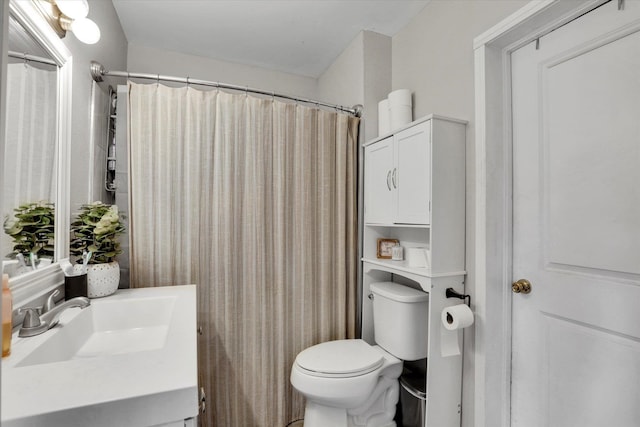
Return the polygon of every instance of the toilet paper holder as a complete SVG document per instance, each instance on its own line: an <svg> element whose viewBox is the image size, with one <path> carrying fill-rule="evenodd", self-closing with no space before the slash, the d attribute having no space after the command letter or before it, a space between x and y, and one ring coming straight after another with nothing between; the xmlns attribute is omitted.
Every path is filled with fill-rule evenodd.
<svg viewBox="0 0 640 427"><path fill-rule="evenodd" d="M470 307L471 300L471 296L467 294L462 294L454 290L452 287L446 289L446 298L456 298L464 300L465 304L466 304Z"/></svg>

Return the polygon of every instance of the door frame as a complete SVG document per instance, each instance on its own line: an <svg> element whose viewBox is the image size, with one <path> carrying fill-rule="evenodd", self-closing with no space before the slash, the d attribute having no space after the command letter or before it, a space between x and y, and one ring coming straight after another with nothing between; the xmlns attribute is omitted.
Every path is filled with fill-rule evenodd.
<svg viewBox="0 0 640 427"><path fill-rule="evenodd" d="M511 120L511 52L607 2L607 0L544 0L533 1L474 39L475 117L475 226L474 238L475 302L475 323L474 426L479 427L510 427L511 339L512 221L512 155Z"/></svg>

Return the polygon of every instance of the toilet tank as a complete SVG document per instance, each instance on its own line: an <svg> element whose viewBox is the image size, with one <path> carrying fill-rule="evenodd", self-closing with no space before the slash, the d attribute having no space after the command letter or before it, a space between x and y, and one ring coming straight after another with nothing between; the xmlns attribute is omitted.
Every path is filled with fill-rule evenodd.
<svg viewBox="0 0 640 427"><path fill-rule="evenodd" d="M427 357L428 327L428 293L392 282L370 283L370 290L373 296L374 337L377 345L402 360L417 360Z"/></svg>

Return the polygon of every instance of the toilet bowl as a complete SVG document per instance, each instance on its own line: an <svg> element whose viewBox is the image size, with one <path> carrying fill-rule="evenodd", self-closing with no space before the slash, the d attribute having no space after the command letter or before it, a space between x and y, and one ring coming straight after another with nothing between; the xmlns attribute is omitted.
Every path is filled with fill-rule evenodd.
<svg viewBox="0 0 640 427"><path fill-rule="evenodd" d="M395 427L394 417L399 396L399 377L402 371L403 360L418 360L427 356L428 294L416 289L391 282L370 284L373 301L374 332L376 345L371 345L363 340L339 340L322 343L308 348L299 353L292 367L290 379L291 385L307 398L304 423L305 427Z"/></svg>
<svg viewBox="0 0 640 427"><path fill-rule="evenodd" d="M337 340L316 345L305 350L298 355L291 371L291 383L308 401L305 413L305 427L395 426L393 419L399 394L398 379L402 371L402 361L377 346L372 346L362 340ZM380 422L373 424L369 422L373 417Z"/></svg>

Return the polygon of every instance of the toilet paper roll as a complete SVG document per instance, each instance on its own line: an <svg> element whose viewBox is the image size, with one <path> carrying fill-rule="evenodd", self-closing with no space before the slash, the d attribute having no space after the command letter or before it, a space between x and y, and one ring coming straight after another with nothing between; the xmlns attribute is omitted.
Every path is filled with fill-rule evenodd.
<svg viewBox="0 0 640 427"><path fill-rule="evenodd" d="M389 103L388 99L384 99L378 103L378 135L381 136L387 134L391 131L390 125Z"/></svg>
<svg viewBox="0 0 640 427"><path fill-rule="evenodd" d="M412 106L411 91L408 89L399 89L388 94L390 122L391 131L397 129L412 121Z"/></svg>
<svg viewBox="0 0 640 427"><path fill-rule="evenodd" d="M412 106L411 91L408 89L399 89L389 93L388 98L390 107L398 105Z"/></svg>
<svg viewBox="0 0 640 427"><path fill-rule="evenodd" d="M412 110L410 106L397 106L390 110L390 126L392 130L396 130L401 128L412 121Z"/></svg>
<svg viewBox="0 0 640 427"><path fill-rule="evenodd" d="M451 306L444 308L441 315L442 323L445 328L446 329L451 331L465 328L473 324L474 320L473 312L471 310L466 304L461 304L457 305Z"/></svg>

